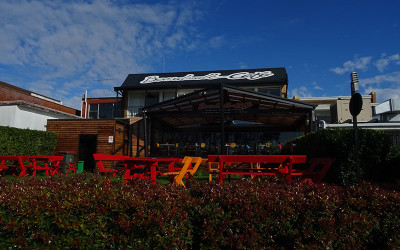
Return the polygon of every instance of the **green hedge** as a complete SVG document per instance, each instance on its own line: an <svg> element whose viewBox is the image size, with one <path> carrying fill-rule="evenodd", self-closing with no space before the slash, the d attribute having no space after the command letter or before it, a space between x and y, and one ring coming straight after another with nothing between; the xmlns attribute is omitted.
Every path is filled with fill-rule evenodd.
<svg viewBox="0 0 400 250"><path fill-rule="evenodd" d="M384 170L386 171L385 179L392 182L396 181L400 181L400 144L397 145L392 147L387 157Z"/></svg>
<svg viewBox="0 0 400 250"><path fill-rule="evenodd" d="M38 131L34 130L13 128L0 126L0 155L10 156L19 155L25 156L32 155L53 155L56 146L57 140L56 134L53 132Z"/></svg>
<svg viewBox="0 0 400 250"><path fill-rule="evenodd" d="M356 181L355 166L354 129L323 129L298 138L294 141L296 154L306 154L308 158L321 157L330 157L334 159L334 163L325 180L329 182L333 182L341 184L350 184ZM381 131L369 129L359 129L359 140L360 158L361 178L365 180L374 181L387 181L389 177L392 173L388 172L387 156L391 148L391 141L388 135Z"/></svg>
<svg viewBox="0 0 400 250"><path fill-rule="evenodd" d="M101 177L90 175L80 175L72 177L67 177L40 179L29 178L15 179L0 179L0 248L56 249L60 248L105 249L113 248L154 249L256 249L272 248L293 249L398 249L400 245L400 197L399 192L364 183L347 187L331 185L309 185L280 183L276 180L264 182L237 181L220 185L214 182L201 183L190 180L186 183L187 189L174 185L162 185L141 181L132 181L123 186L120 181L108 183Z"/></svg>

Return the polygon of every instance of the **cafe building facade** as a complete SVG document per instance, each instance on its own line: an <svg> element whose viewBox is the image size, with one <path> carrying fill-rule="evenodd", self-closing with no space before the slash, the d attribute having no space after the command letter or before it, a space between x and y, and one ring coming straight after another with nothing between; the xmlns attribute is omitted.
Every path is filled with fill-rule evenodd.
<svg viewBox="0 0 400 250"><path fill-rule="evenodd" d="M196 155L201 156L211 154L268 154L270 149L275 146L282 145L311 130L311 122L314 105L287 98L288 78L285 68L262 68L258 69L209 71L143 74L130 74L120 87L115 87L117 98L121 98L122 102L120 113L131 121L132 146L137 150L131 154L148 156L165 155Z"/></svg>

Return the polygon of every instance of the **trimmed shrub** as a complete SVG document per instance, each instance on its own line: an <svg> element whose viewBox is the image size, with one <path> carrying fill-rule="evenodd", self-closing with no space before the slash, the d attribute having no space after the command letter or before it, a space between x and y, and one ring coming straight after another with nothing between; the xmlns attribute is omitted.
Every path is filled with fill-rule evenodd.
<svg viewBox="0 0 400 250"><path fill-rule="evenodd" d="M11 156L20 155L24 156L35 155L53 155L56 146L57 140L57 135L53 132L49 132L33 130L26 129L22 129L7 127L0 126L0 155Z"/></svg>
<svg viewBox="0 0 400 250"><path fill-rule="evenodd" d="M308 158L327 157L333 158L334 162L325 179L326 181L341 184L350 184L356 182L355 165L354 131L351 129L325 129L310 133L295 140L295 154L306 154ZM363 180L374 181L384 181L386 168L385 169L386 158L390 150L391 144L390 137L381 131L368 129L359 129L360 168L360 175Z"/></svg>
<svg viewBox="0 0 400 250"><path fill-rule="evenodd" d="M396 181L399 182L400 180L400 144L392 147L387 157L384 170L384 176L385 180L392 181L392 182Z"/></svg>
<svg viewBox="0 0 400 250"><path fill-rule="evenodd" d="M167 185L152 184L146 181L132 181L123 186L121 180L109 183L104 178L91 175L78 175L71 177L36 179L32 178L10 179L0 179L0 248L35 248L39 249L66 248L123 248L146 249L153 248L204 249L238 249L283 248L396 249L400 247L400 192L382 188L366 183L346 187L331 185L310 186L296 183L290 184L273 179L266 182L237 181L220 185L214 182L208 183L199 183L192 179L187 181L187 190L173 184Z"/></svg>

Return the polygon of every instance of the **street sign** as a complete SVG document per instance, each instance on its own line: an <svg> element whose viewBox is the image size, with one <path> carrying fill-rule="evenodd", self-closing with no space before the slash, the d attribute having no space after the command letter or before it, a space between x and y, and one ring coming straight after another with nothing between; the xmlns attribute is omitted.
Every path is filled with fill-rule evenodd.
<svg viewBox="0 0 400 250"><path fill-rule="evenodd" d="M354 93L356 94L353 94L350 100L349 106L350 112L352 116L358 116L361 111L363 103L362 98L362 96L358 93Z"/></svg>

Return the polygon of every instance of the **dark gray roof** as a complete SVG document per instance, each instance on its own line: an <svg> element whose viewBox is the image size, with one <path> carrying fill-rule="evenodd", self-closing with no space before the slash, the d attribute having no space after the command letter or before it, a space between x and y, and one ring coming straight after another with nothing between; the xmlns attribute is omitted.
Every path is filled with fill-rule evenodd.
<svg viewBox="0 0 400 250"><path fill-rule="evenodd" d="M136 74L129 74L123 83L120 87L115 87L115 90L128 89L151 89L174 88L178 87L185 88L208 87L217 84L228 84L232 86L241 86L250 85L254 86L261 85L280 85L287 84L288 80L285 68L262 68L258 69L229 70L209 71L182 72L168 73Z"/></svg>

